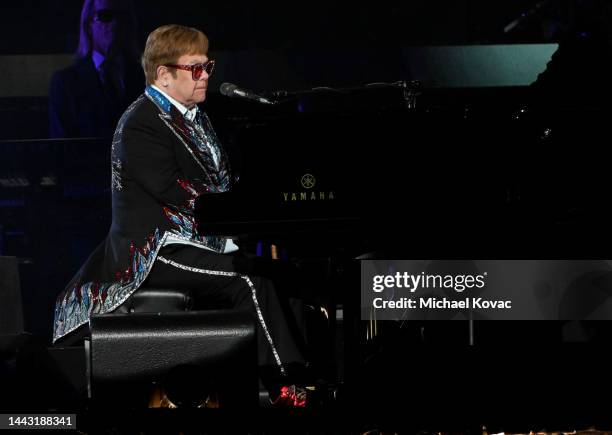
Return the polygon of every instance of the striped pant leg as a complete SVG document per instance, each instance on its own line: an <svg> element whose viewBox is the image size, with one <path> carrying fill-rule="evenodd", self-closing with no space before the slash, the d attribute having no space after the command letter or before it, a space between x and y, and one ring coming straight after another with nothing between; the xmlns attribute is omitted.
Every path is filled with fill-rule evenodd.
<svg viewBox="0 0 612 435"><path fill-rule="evenodd" d="M145 284L149 286L170 286L189 289L194 293L197 309L205 309L210 306L217 307L221 305L228 308L243 309L253 312L257 319L258 351L258 358L260 366L277 365L280 371L284 375L283 364L304 361L296 343L289 331L286 315L282 308L272 282L267 278L243 274L236 270L232 256L214 253L193 247L186 246L169 249L163 248Z"/></svg>

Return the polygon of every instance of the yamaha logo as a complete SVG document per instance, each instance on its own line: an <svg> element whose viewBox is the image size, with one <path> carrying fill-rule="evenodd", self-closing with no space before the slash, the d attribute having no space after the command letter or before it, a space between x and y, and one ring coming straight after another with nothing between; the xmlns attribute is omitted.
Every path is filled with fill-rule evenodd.
<svg viewBox="0 0 612 435"><path fill-rule="evenodd" d="M305 174L301 179L301 185L306 189L310 189L314 187L316 181L314 176L310 174Z"/></svg>
<svg viewBox="0 0 612 435"><path fill-rule="evenodd" d="M335 193L332 191L316 191L312 190L316 183L315 175L309 174L305 174L300 178L301 187L305 190L300 192L281 192L282 197L285 202L317 201L327 201L335 199Z"/></svg>

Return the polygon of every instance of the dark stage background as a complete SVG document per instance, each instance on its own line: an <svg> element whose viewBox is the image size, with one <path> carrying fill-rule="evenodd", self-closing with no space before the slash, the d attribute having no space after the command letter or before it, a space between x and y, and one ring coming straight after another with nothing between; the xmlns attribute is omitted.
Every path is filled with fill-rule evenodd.
<svg viewBox="0 0 612 435"><path fill-rule="evenodd" d="M215 107L218 86L226 80L257 91L302 90L318 86L344 87L402 80L420 80L436 102L461 107L475 95L487 104L494 100L512 109L519 107L521 92L544 70L558 43L589 8L589 2L573 0L539 1L517 0L427 0L363 2L320 1L298 2L198 1L177 0L171 3L135 0L139 23L139 40L142 48L147 34L161 24L177 23L198 27L207 33L211 42L211 56L219 61L210 85L209 111L222 119L226 101ZM75 141L66 146L48 140L48 86L52 72L71 63L77 43L81 0L24 0L0 5L0 113L0 183L0 255L19 257L26 330L50 338L53 299L106 233L110 220L106 165L109 149L104 141ZM62 184L23 185L28 171L59 173Z"/></svg>
<svg viewBox="0 0 612 435"><path fill-rule="evenodd" d="M305 91L321 87L344 89L344 93L325 92L294 107L328 123L304 130L312 134L337 123L335 116L341 112L348 136L320 134L321 142L301 150L283 149L284 163L305 156L320 163L332 154L325 148L334 147L336 159L351 156L360 137L374 137L367 174L354 164L343 167L337 177L375 194L361 196L360 207L375 214L374 201L419 198L436 202L434 193L459 194L453 205L435 215L449 234L465 243L447 243L442 251L427 238L445 239L430 223L410 220L427 207L415 200L415 209L405 214L393 211L384 225L396 256L439 258L611 258L608 152L612 66L612 13L607 0L380 0L375 2L190 0L158 1L135 0L140 49L150 31L163 24L175 23L197 27L210 36L210 57L218 60L204 106L224 144L232 144L233 123L261 114L262 107L219 95L219 85L227 81L269 96L275 91ZM57 295L107 233L110 223L110 138L49 139L49 86L52 73L71 64L77 44L82 0L25 0L0 3L0 162L0 256L18 257L25 330L50 346L54 303ZM353 295L344 300L344 336L338 334L335 350L353 364L353 389L340 398L365 409L395 410L400 402L407 414L383 415L371 421L403 421L406 415L420 417L438 432L441 409L453 413L442 417L471 424L488 415L500 421L519 422L516 431L540 430L539 422L560 421L564 430L592 424L594 419L574 420L577 410L609 419L609 402L596 400L596 391L610 392L602 348L540 348L556 324L539 324L541 331L528 322L506 326L477 325L477 339L503 345L490 349L467 346L467 323L434 325L432 337L445 345L434 349L418 347L424 331L387 322L373 335L372 324L358 318L356 277ZM477 212L499 202L512 212L528 210L515 233L506 232L497 221L488 222ZM34 356L25 372L33 384L41 380L40 404L54 403L62 395L45 383L55 379L36 367L48 363ZM408 105L399 87L374 89L366 84L399 82L414 83L416 107ZM279 115L276 145L297 132ZM452 219L470 207L477 220L468 230ZM557 236L573 224L574 245ZM558 406L545 415L540 407L555 396ZM10 307L0 305L0 316L19 315ZM600 343L609 344L612 334L606 324ZM518 214L505 213L503 223L516 224ZM476 406L466 398L476 395ZM362 243L359 234L351 242ZM358 411L345 420L357 419Z"/></svg>

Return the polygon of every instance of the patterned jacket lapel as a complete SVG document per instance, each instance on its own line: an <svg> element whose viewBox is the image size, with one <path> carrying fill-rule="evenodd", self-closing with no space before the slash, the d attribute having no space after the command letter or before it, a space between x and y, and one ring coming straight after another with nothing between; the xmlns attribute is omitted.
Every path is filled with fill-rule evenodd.
<svg viewBox="0 0 612 435"><path fill-rule="evenodd" d="M190 150L190 154L199 161L200 164L205 167L206 172L210 175L215 174L216 170L214 160L208 147L198 147L197 143L194 140L192 127L188 126L185 117L173 106L171 106L170 116L167 123L169 127L175 134L185 145Z"/></svg>
<svg viewBox="0 0 612 435"><path fill-rule="evenodd" d="M229 180L229 170L227 161L227 157L220 146L219 165L219 169L217 169L210 151L207 146L203 146L199 147L194 138L194 127L188 125L185 118L174 105L169 102L163 95L151 87L147 87L146 94L160 109L160 117L168 127L182 143L186 148L189 153L206 175L209 181L210 187L217 188L223 191ZM205 130L214 134L207 117L204 114L204 118ZM216 142L216 135L214 139Z"/></svg>
<svg viewBox="0 0 612 435"><path fill-rule="evenodd" d="M230 177L231 172L229 164L229 158L223 147L221 146L217 136L207 115L202 112L198 112L196 121L199 122L202 127L211 140L213 141L219 152L219 162L218 169L216 170L218 178L218 184L222 191L227 190L231 182ZM214 161L210 163L214 165Z"/></svg>

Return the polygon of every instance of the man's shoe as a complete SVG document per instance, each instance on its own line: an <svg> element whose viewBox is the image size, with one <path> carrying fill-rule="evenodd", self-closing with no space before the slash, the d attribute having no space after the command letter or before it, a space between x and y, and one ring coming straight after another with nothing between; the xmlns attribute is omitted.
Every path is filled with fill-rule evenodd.
<svg viewBox="0 0 612 435"><path fill-rule="evenodd" d="M293 385L281 387L279 396L272 402L273 406L278 407L299 407L304 408L307 406L308 396L308 391L306 388Z"/></svg>

